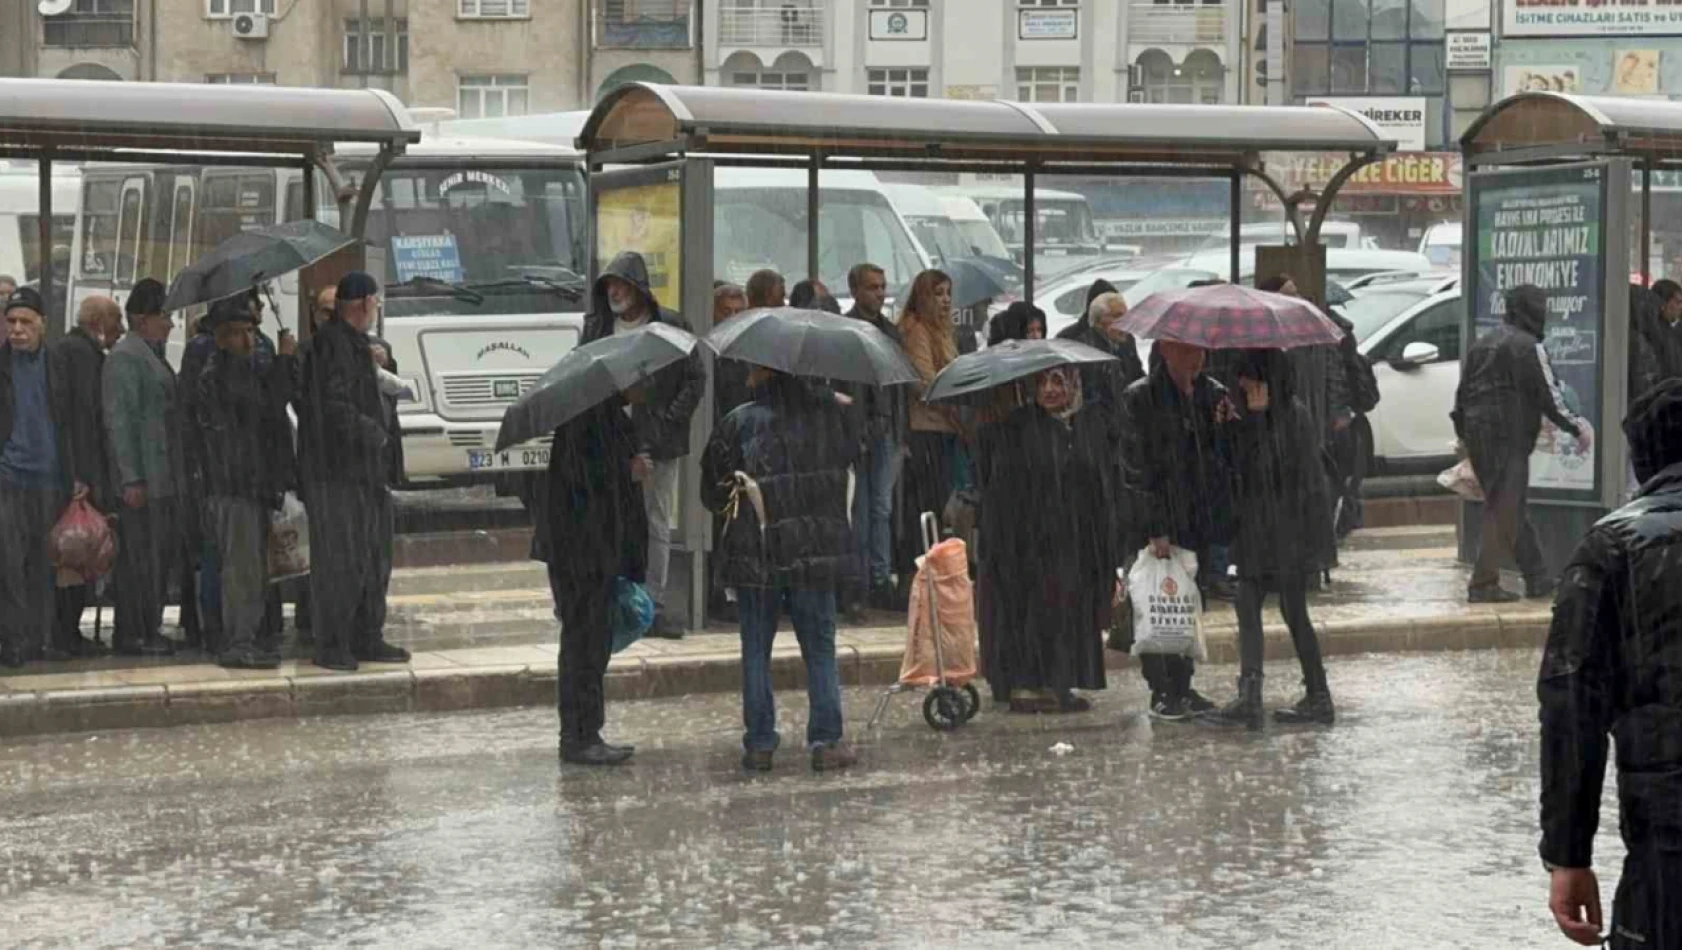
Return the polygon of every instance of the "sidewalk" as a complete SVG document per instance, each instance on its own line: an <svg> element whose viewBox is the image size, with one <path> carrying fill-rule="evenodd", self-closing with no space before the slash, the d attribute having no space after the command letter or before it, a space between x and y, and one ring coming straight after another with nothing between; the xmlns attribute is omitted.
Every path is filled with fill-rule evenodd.
<svg viewBox="0 0 1682 950"><path fill-rule="evenodd" d="M0 679L0 736L223 722L247 719L397 712L434 712L554 703L557 644L551 643L422 651L408 664L367 664L356 674L335 673L293 660L272 671L230 671L211 664L161 663L112 668L115 659L46 665ZM1313 596L1313 616L1327 655L1539 646L1545 638L1551 604L1537 601L1471 606L1464 604L1465 569L1455 563L1451 535L1438 526L1375 529L1359 533L1344 553L1331 590ZM682 641L644 641L613 659L606 684L611 699L648 698L739 689L738 642L733 633L700 633ZM904 646L903 619L883 613L880 626L842 629L836 638L843 681L849 685L885 685L895 680ZM1211 663L1236 662L1236 621L1231 605L1219 603L1204 616ZM801 686L804 675L794 637L788 634L773 651L776 686L781 689ZM1267 613L1268 659L1292 657L1288 636L1271 601ZM1131 665L1129 657L1110 653L1112 669Z"/></svg>

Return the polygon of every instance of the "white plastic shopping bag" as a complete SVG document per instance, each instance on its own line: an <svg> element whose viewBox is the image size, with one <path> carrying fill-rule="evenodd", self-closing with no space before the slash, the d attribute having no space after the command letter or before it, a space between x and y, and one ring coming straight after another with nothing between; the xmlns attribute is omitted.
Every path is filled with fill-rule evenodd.
<svg viewBox="0 0 1682 950"><path fill-rule="evenodd" d="M1462 458L1453 466L1438 474L1437 483L1465 500L1483 502L1484 493L1473 469L1469 458Z"/></svg>
<svg viewBox="0 0 1682 950"><path fill-rule="evenodd" d="M310 563L308 521L305 507L295 493L287 492L280 509L271 513L268 552L269 582L276 582L310 573Z"/></svg>
<svg viewBox="0 0 1682 950"><path fill-rule="evenodd" d="M1130 651L1133 656L1152 654L1181 655L1204 661L1207 656L1201 625L1202 597L1196 584L1197 560L1195 553L1173 546L1168 558L1157 558L1148 547L1139 552L1129 574L1127 589L1134 616L1134 641Z"/></svg>

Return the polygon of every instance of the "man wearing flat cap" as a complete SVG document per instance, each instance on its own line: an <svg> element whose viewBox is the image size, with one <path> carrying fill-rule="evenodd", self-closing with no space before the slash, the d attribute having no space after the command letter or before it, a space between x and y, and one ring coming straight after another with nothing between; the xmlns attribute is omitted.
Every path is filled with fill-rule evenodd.
<svg viewBox="0 0 1682 950"><path fill-rule="evenodd" d="M180 564L181 481L184 476L177 410L176 376L165 359L165 347L174 323L164 309L165 287L150 277L136 283L125 303L128 331L112 349L105 362L103 390L105 417L119 498L118 521L117 601L113 642L117 652L128 656L172 654L174 645L161 635L163 607L170 569Z"/></svg>
<svg viewBox="0 0 1682 950"><path fill-rule="evenodd" d="M407 662L409 652L384 641L385 602L390 577L393 516L390 482L398 449L398 435L392 431L380 387L370 335L378 317L378 285L370 274L357 271L344 275L337 287L333 314L312 337L301 375L300 443L304 498L309 517L311 541L311 593L316 665L332 670L355 670L360 662Z"/></svg>

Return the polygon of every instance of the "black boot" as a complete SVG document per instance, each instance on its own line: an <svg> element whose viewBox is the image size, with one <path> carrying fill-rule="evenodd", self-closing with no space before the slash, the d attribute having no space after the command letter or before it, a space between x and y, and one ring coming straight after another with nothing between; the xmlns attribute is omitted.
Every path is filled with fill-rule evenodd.
<svg viewBox="0 0 1682 950"><path fill-rule="evenodd" d="M1243 725L1252 730L1260 730L1263 724L1262 675L1258 673L1240 675L1238 682L1238 695L1232 702L1221 708L1204 714L1200 719L1211 724L1227 726Z"/></svg>
<svg viewBox="0 0 1682 950"><path fill-rule="evenodd" d="M1274 711L1274 718L1277 723L1291 725L1333 725L1335 721L1335 709L1329 690L1323 687L1317 690L1311 689L1308 694L1293 707Z"/></svg>

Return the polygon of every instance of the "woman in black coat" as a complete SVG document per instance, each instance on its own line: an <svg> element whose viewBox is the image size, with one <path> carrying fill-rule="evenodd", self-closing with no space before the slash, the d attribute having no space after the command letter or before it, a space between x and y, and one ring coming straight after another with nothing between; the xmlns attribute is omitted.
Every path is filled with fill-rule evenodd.
<svg viewBox="0 0 1682 950"><path fill-rule="evenodd" d="M616 765L630 758L631 748L605 744L599 732L605 724L604 678L611 652L610 610L616 577L641 583L645 580L648 528L640 481L648 473L636 467L637 441L622 399L615 397L555 430L544 504L539 507L545 517L549 580L562 626L559 661L558 708L561 728L560 755L564 762L587 765Z"/></svg>
<svg viewBox="0 0 1682 950"><path fill-rule="evenodd" d="M986 452L981 511L983 609L980 618L984 670L996 698L1008 699L1012 712L1059 712L1087 710L1090 704L1071 690L1106 687L1101 631L1107 624L1119 554L1109 519L1100 516L1116 488L1104 409L1082 406L1080 374L1070 367L1043 372L1035 381L1035 403L1019 408L990 431L990 439L1010 450Z"/></svg>
<svg viewBox="0 0 1682 950"><path fill-rule="evenodd" d="M1312 417L1296 396L1290 361L1281 350L1243 351L1234 365L1241 415L1232 425L1232 488L1235 534L1233 556L1239 579L1237 602L1241 667L1237 700L1209 715L1215 722L1261 728L1264 635L1260 610L1268 592L1276 592L1303 670L1308 696L1293 708L1275 713L1278 722L1331 724L1334 712L1317 638L1306 607L1308 580L1325 568L1332 534L1327 485L1320 460L1320 442Z"/></svg>

